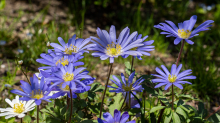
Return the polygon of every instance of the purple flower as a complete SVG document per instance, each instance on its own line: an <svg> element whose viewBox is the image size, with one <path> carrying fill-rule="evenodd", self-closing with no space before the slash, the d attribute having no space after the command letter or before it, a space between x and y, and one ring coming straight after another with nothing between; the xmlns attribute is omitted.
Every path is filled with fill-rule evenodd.
<svg viewBox="0 0 220 123"><path fill-rule="evenodd" d="M33 78L30 78L31 84L30 86L30 84L26 82L21 80L20 82L21 84L20 88L21 87L23 91L17 90L15 89L10 92L13 93L23 96L23 97L19 98L22 100L27 101L34 99L36 104L36 105L40 105L42 100L44 100L50 102L50 100L47 100L51 97L47 95L51 92L52 86L48 86L48 83L45 83L44 78L43 76L41 79L42 80L38 80L37 76L34 74Z"/></svg>
<svg viewBox="0 0 220 123"><path fill-rule="evenodd" d="M97 28L97 33L99 37L100 38L92 37L91 35L91 42L92 42L97 45L88 49L90 50L97 51L97 52L91 54L95 57L100 57L101 60L105 60L108 58L110 59L110 63L114 63L114 58L117 58L118 56L129 55L138 56L142 56L142 54L136 51L130 49L141 46L145 45L143 44L142 43L142 39L139 39L130 43L135 36L137 35L137 31L132 33L133 34L129 35L130 30L127 26L125 29L123 29L118 38L117 40L116 37L116 33L115 26L112 25L110 29L109 33L105 30L100 30L100 28ZM94 40L96 41L93 41Z"/></svg>
<svg viewBox="0 0 220 123"><path fill-rule="evenodd" d="M105 120L103 120L99 118L98 119L98 123L135 123L137 122L135 120L129 121L127 122L127 121L129 117L129 115L127 111L125 111L122 115L121 117L121 112L116 109L114 111L114 117L111 117L113 116L109 113L108 112L104 113L103 112L103 116Z"/></svg>
<svg viewBox="0 0 220 123"><path fill-rule="evenodd" d="M138 47L135 47L130 50L132 50L136 51L142 54L143 55L150 56L150 53L147 52L152 51L154 50L154 46L151 45L154 41L155 40L145 41L148 37L148 36L143 37L143 39L142 36L142 34L140 34L136 36L132 39L130 43L133 43L135 41L142 38L143 45ZM137 55L133 56L136 57L140 60L142 60L141 56L135 56ZM121 57L126 58L130 55L125 55Z"/></svg>
<svg viewBox="0 0 220 123"><path fill-rule="evenodd" d="M41 74L46 77L46 81L56 83L56 85L61 84L63 89L66 88L70 87L73 91L74 90L77 88L81 90L82 91L86 91L91 88L89 87L91 86L86 86L87 84L85 83L91 83L87 81L86 80L89 79L94 79L90 76L86 74L88 74L88 71L82 71L86 69L87 68L81 67L75 69L72 63L68 64L70 65L65 66L61 66L59 71L56 72L51 75L50 76L47 72L41 71ZM84 80L81 79L86 79Z"/></svg>
<svg viewBox="0 0 220 123"><path fill-rule="evenodd" d="M189 75L192 73L192 70L190 69L184 71L180 73L179 73L182 67L182 64L181 64L177 67L174 63L171 68L171 72L170 73L164 65L161 65L162 69L164 70L164 73L161 69L157 68L156 69L157 73L159 73L159 75L153 74L153 76L160 78L158 79L152 79L152 82L155 83L160 83L156 85L155 88L162 87L160 86L166 85L165 88L166 91L172 84L181 89L183 89L183 86L180 84L185 84L185 83L189 84L193 84L189 82L184 80L185 79L196 79L196 76Z"/></svg>
<svg viewBox="0 0 220 123"><path fill-rule="evenodd" d="M43 53L39 56L43 57L41 59L37 59L36 61L43 64L48 65L50 66L46 66L40 67L37 69L42 70L42 69L46 72L50 73L55 72L59 70L60 66L65 66L70 64L68 63L73 63L73 66L85 65L83 64L85 63L77 61L81 59L84 57L79 54L71 55L66 55L62 56L56 55L57 54L52 51L53 50L48 50L48 54L44 53Z"/></svg>
<svg viewBox="0 0 220 123"><path fill-rule="evenodd" d="M73 35L71 39L69 39L68 43L64 43L66 42L60 37L58 37L58 41L59 41L61 45L60 45L56 43L52 43L50 44L53 48L54 46L54 49L56 53L60 53L65 55L69 55L76 54L78 53L82 55L84 52L88 52L86 53L90 52L86 50L88 48L94 46L94 44L87 44L89 43L91 39L89 38L85 39L81 39L81 38L76 39L76 35Z"/></svg>
<svg viewBox="0 0 220 123"><path fill-rule="evenodd" d="M176 37L175 41L174 39L174 44L176 45L183 39L185 39L186 42L192 45L194 42L190 40L189 39L195 36L200 35L196 33L207 30L210 30L207 28L212 26L213 25L209 25L215 21L211 20L208 20L203 23L197 27L197 28L192 31L193 28L197 20L197 16L195 15L194 15L189 19L191 20L187 20L182 23L178 23L178 29L176 26L172 21L165 21L170 25L168 25L165 23L161 23L153 27L158 28L164 31L165 32L161 32L161 34L167 34L166 38L167 37Z"/></svg>
<svg viewBox="0 0 220 123"><path fill-rule="evenodd" d="M143 90L142 85L139 85L145 80L141 78L140 78L133 83L132 84L133 80L134 77L135 73L135 72L133 72L129 77L127 82L125 79L125 77L123 73L121 73L121 80L120 80L114 75L112 76L114 80L109 79L118 86L118 88L110 86L108 86L108 87L116 89L117 90L111 90L108 92L125 92L134 91L141 92ZM121 81L122 79L122 83Z"/></svg>

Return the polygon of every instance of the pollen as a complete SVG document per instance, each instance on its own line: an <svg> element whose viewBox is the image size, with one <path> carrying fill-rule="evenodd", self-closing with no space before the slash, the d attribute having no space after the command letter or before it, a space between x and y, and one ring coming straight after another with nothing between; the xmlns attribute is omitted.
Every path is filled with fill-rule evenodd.
<svg viewBox="0 0 220 123"><path fill-rule="evenodd" d="M128 86L122 85L122 89L126 91L130 91L135 89L131 86L133 85L131 83L130 86Z"/></svg>
<svg viewBox="0 0 220 123"><path fill-rule="evenodd" d="M190 37L191 33L191 31L182 29L183 30L178 29L178 35L180 38L187 39Z"/></svg>
<svg viewBox="0 0 220 123"><path fill-rule="evenodd" d="M37 90L33 90L31 93L31 98L38 99L44 98L42 97L44 96L42 91L39 89Z"/></svg>
<svg viewBox="0 0 220 123"><path fill-rule="evenodd" d="M59 63L62 64L64 66L68 65L69 63L68 59L63 60L65 59L63 58L59 59L56 63L56 67Z"/></svg>
<svg viewBox="0 0 220 123"><path fill-rule="evenodd" d="M108 44L106 48L107 49L106 52L109 56L116 56L120 55L122 47L120 46L122 45L117 44L115 45L112 41L112 44Z"/></svg>
<svg viewBox="0 0 220 123"><path fill-rule="evenodd" d="M176 81L177 76L175 75L169 75L168 77L168 81L172 83Z"/></svg>
<svg viewBox="0 0 220 123"><path fill-rule="evenodd" d="M59 85L60 89L64 91L69 91L69 89L70 89L68 85L65 86L65 88L62 88L62 84L64 84L62 83L60 84Z"/></svg>
<svg viewBox="0 0 220 123"><path fill-rule="evenodd" d="M19 113L19 114L23 112L24 110L24 104L20 102L21 103L15 103L13 108L15 113Z"/></svg>
<svg viewBox="0 0 220 123"><path fill-rule="evenodd" d="M74 76L74 74L72 72L71 74L67 72L63 75L63 78L65 82L73 80Z"/></svg>
<svg viewBox="0 0 220 123"><path fill-rule="evenodd" d="M77 47L71 44L68 48L66 47L64 52L66 53L64 54L68 54L71 55L73 53L77 53L78 50Z"/></svg>

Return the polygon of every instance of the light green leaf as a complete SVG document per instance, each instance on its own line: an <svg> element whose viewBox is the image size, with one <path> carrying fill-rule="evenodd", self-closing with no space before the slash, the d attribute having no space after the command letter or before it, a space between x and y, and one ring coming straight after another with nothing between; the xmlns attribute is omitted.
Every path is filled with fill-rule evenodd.
<svg viewBox="0 0 220 123"><path fill-rule="evenodd" d="M150 111L150 113L160 110L165 108L167 106L156 106L158 107L153 107Z"/></svg>
<svg viewBox="0 0 220 123"><path fill-rule="evenodd" d="M186 119L187 117L187 115L183 109L179 107L177 107L176 112L177 113L181 115Z"/></svg>
<svg viewBox="0 0 220 123"><path fill-rule="evenodd" d="M117 95L113 97L114 101L114 103L113 104L109 106L109 111L113 116L114 113L115 108L116 109L120 109L122 105L123 101L121 101L122 95L122 93L118 93Z"/></svg>
<svg viewBox="0 0 220 123"><path fill-rule="evenodd" d="M181 123L179 116L174 112L172 114L173 123Z"/></svg>
<svg viewBox="0 0 220 123"><path fill-rule="evenodd" d="M31 121L31 117L28 115L26 115L23 119L24 123L30 123Z"/></svg>

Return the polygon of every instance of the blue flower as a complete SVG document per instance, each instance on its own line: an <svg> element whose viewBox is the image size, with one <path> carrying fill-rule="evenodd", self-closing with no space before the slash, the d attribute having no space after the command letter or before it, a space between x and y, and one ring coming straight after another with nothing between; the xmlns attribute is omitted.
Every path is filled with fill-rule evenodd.
<svg viewBox="0 0 220 123"><path fill-rule="evenodd" d="M50 44L53 48L54 46L54 49L56 53L60 53L66 55L70 55L78 53L82 55L84 52L88 52L86 53L90 52L86 50L88 48L94 46L94 44L87 44L89 43L91 39L89 38L85 39L81 39L81 38L76 39L76 35L73 35L71 39L69 39L68 43L64 43L66 42L60 37L58 37L58 41L59 41L61 45L60 45L56 43L52 43Z"/></svg>
<svg viewBox="0 0 220 123"><path fill-rule="evenodd" d="M121 117L121 112L116 109L114 111L114 117L111 117L113 116L109 113L108 112L104 113L103 112L103 116L105 120L103 120L99 118L98 119L98 123L135 123L137 122L135 120L129 121L127 122L127 121L129 117L129 115L127 111L125 111L122 115Z"/></svg>
<svg viewBox="0 0 220 123"><path fill-rule="evenodd" d="M185 39L186 42L192 45L194 42L190 40L189 39L195 36L200 35L196 33L207 30L210 30L207 28L212 26L213 25L209 25L215 21L211 20L208 20L203 23L197 27L197 28L192 31L193 28L197 20L197 16L195 15L194 15L189 19L191 20L187 20L182 23L178 23L178 29L176 26L172 21L165 21L170 25L168 25L165 23L161 23L153 27L158 28L164 31L165 32L161 32L161 34L167 34L166 38L167 37L176 37L175 41L174 39L174 44L176 45L183 39Z"/></svg>
<svg viewBox="0 0 220 123"><path fill-rule="evenodd" d="M59 70L60 66L65 66L70 64L68 63L73 63L73 66L85 65L83 64L85 63L77 61L81 59L84 57L79 54L71 55L66 55L62 56L58 55L51 50L48 50L48 54L44 53L41 54L42 59L37 59L36 61L43 64L48 65L50 66L46 66L40 67L37 69L42 70L42 69L46 72L50 73L55 72Z"/></svg>
<svg viewBox="0 0 220 123"><path fill-rule="evenodd" d="M141 78L140 78L133 83L133 80L135 73L134 71L129 77L127 82L125 79L125 77L123 73L121 73L121 78L122 82L114 75L112 76L114 80L110 79L110 80L118 86L118 88L110 86L108 86L108 87L116 89L117 90L111 90L108 92L128 92L132 91L133 93L133 91L140 92L143 90L141 83L145 80Z"/></svg>
<svg viewBox="0 0 220 123"><path fill-rule="evenodd" d="M63 83L62 84L62 88L70 87L73 90L77 88L81 89L81 91L89 90L87 89L91 87L85 86L88 85L84 83L90 83L85 80L90 79L94 79L90 76L86 74L88 74L88 71L82 71L86 69L87 68L82 67L75 69L72 63L68 64L70 65L65 66L61 66L59 71L56 72L51 75L50 76L47 72L41 71L41 74L46 77L46 81L56 83L56 85Z"/></svg>
<svg viewBox="0 0 220 123"><path fill-rule="evenodd" d="M142 39L142 43L144 44L144 45L137 47L132 48L131 50L137 51L138 52L142 54L143 55L150 56L150 53L147 52L152 51L154 50L154 46L151 45L154 41L155 40L145 41L148 37L148 36L143 37L143 39L142 36L142 34L140 34L136 36L131 41L130 43L132 43L137 40ZM136 58L136 57L140 60L142 60L141 56L135 56L137 55L133 56ZM126 58L130 55L125 55L121 57Z"/></svg>
<svg viewBox="0 0 220 123"><path fill-rule="evenodd" d="M74 93L82 93L89 90L91 88L90 86L86 86L86 88L85 90L83 86L79 84L77 85L73 88L72 88L68 85L67 84L65 88L62 88L62 84L64 83L62 83L58 84L58 85L54 87L53 91L57 91L58 92L54 94L50 97L54 99L60 97L61 95L61 97L67 94L70 99L70 93L69 89L71 88L72 93L72 97L75 98L77 98L77 95ZM92 84L95 79L93 78L91 79L87 79L80 81L86 85L88 85Z"/></svg>
<svg viewBox="0 0 220 123"><path fill-rule="evenodd" d="M24 96L19 99L27 101L34 99L36 104L36 105L40 105L42 100L44 100L50 102L50 100L47 100L51 97L47 95L51 92L52 86L48 86L48 83L45 83L44 78L43 76L41 79L42 80L38 80L37 76L34 74L33 78L30 78L31 84L30 86L30 84L26 82L21 80L20 82L21 84L20 88L21 87L23 91L14 89L14 90L11 91L11 93L14 93L22 96Z"/></svg>
<svg viewBox="0 0 220 123"><path fill-rule="evenodd" d="M161 69L157 68L156 67L156 72L160 74L159 75L153 74L153 76L160 78L158 79L152 79L152 82L155 83L160 83L156 85L155 88L162 87L160 86L166 85L165 88L166 91L171 85L175 85L177 87L181 89L183 89L183 86L180 84L185 84L185 83L189 84L193 84L189 82L184 80L185 79L196 79L196 76L189 75L192 73L192 70L190 69L184 71L180 73L179 73L182 67L182 64L181 64L177 67L174 63L171 68L171 72L170 73L164 65L161 65L161 66L164 71L164 73Z"/></svg>
<svg viewBox="0 0 220 123"><path fill-rule="evenodd" d="M101 60L105 60L108 58L110 59L110 63L114 63L114 58L117 58L118 56L129 55L138 56L142 56L142 54L136 51L130 50L131 49L137 47L145 45L143 44L142 43L142 39L137 40L131 43L130 43L132 40L137 34L137 32L133 32L130 36L129 34L130 30L127 26L125 29L123 29L118 38L117 40L116 37L116 33L115 26L112 25L110 29L109 33L105 30L100 30L100 28L97 28L97 33L99 37L100 38L92 37L91 35L91 42L92 42L97 45L88 49L90 50L97 51L97 52L91 54L95 57L100 57Z"/></svg>

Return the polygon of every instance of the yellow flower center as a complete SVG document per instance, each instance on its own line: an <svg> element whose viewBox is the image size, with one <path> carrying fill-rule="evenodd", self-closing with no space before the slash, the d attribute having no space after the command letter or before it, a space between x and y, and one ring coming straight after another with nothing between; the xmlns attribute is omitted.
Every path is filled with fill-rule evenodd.
<svg viewBox="0 0 220 123"><path fill-rule="evenodd" d="M169 75L168 77L168 81L172 83L176 81L177 76L173 75Z"/></svg>
<svg viewBox="0 0 220 123"><path fill-rule="evenodd" d="M13 108L15 113L19 113L19 114L23 112L24 110L24 104L20 102L21 103L15 103Z"/></svg>
<svg viewBox="0 0 220 123"><path fill-rule="evenodd" d="M63 78L65 82L73 80L74 76L73 72L72 74L71 74L67 72L63 75Z"/></svg>
<svg viewBox="0 0 220 123"><path fill-rule="evenodd" d="M133 85L131 83L130 86L126 85L128 86L122 85L122 89L124 89L126 91L130 91L135 89L131 86Z"/></svg>
<svg viewBox="0 0 220 123"><path fill-rule="evenodd" d="M63 60L65 59L63 58L62 58L56 62L56 66L60 63L64 66L68 65L69 63L68 59Z"/></svg>
<svg viewBox="0 0 220 123"><path fill-rule="evenodd" d="M44 98L42 97L44 96L42 91L40 89L38 90L33 90L31 93L31 98L38 99Z"/></svg>
<svg viewBox="0 0 220 123"><path fill-rule="evenodd" d="M122 49L121 45L117 44L116 46L112 41L112 44L107 44L109 45L105 48L107 49L106 52L109 56L116 56L120 54L121 52L121 47Z"/></svg>
<svg viewBox="0 0 220 123"><path fill-rule="evenodd" d="M185 31L183 28L182 30L178 29L178 36L184 39L188 39L190 37L191 33L191 31L187 30Z"/></svg>
<svg viewBox="0 0 220 123"><path fill-rule="evenodd" d="M64 91L69 91L69 89L70 89L68 85L65 86L65 88L62 88L62 84L64 84L62 83L60 84L59 85L60 89Z"/></svg>
<svg viewBox="0 0 220 123"><path fill-rule="evenodd" d="M71 55L73 53L77 53L77 47L71 44L68 48L66 47L64 52L67 54Z"/></svg>

